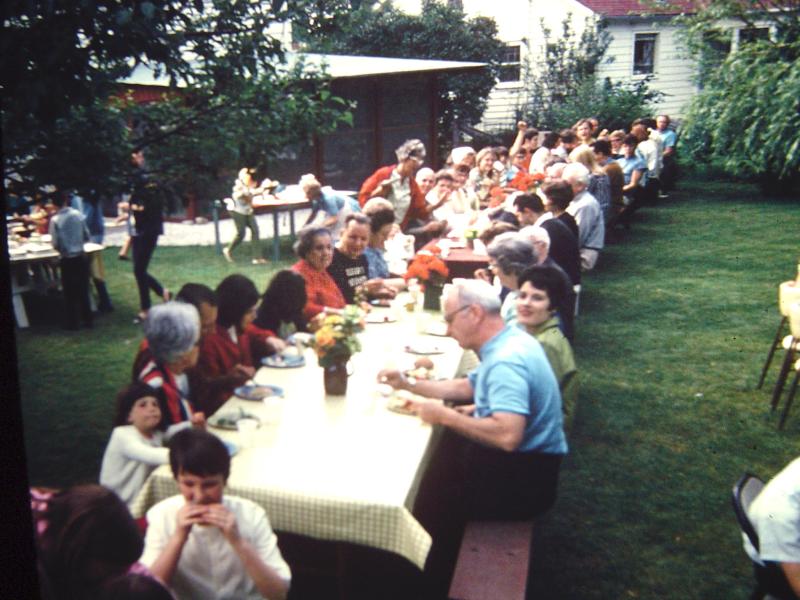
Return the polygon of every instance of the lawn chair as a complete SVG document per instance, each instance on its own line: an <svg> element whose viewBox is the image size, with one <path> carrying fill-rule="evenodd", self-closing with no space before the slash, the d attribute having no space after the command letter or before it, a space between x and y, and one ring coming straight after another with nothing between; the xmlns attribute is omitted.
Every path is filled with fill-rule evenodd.
<svg viewBox="0 0 800 600"><path fill-rule="evenodd" d="M786 336L783 341L783 347L787 351L777 380L773 392L771 403L771 410L774 412L777 407L790 371L796 360L800 354L800 302L795 302L788 308L790 328L790 335ZM783 428L797 386L795 377L779 424L779 428Z"/></svg>
<svg viewBox="0 0 800 600"><path fill-rule="evenodd" d="M744 473L735 484L732 491L732 505L744 538L745 535L754 548L759 551L759 540L758 535L748 515L749 507L762 490L765 484L760 478L750 473ZM756 580L756 587L750 596L750 600L761 600L768 595L779 600L791 600L795 597L791 590L780 566L774 562L765 561L764 565L753 562L754 571Z"/></svg>
<svg viewBox="0 0 800 600"><path fill-rule="evenodd" d="M775 352L781 345L781 341L784 329L789 319L789 307L795 302L800 301L800 286L795 285L794 281L788 281L783 283L779 287L779 310L781 314L781 319L761 373L759 381L756 389L760 389L764 382Z"/></svg>

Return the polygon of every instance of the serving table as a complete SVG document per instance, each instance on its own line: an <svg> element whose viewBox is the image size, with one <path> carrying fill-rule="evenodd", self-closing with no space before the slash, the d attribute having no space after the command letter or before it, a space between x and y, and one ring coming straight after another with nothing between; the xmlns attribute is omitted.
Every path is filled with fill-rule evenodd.
<svg viewBox="0 0 800 600"><path fill-rule="evenodd" d="M323 387L323 373L312 350L304 350L305 366L298 368L259 368L254 381L282 387L285 394L259 403L232 397L216 414L224 414L241 409L257 417L261 423L251 447L241 448L233 458L226 493L252 499L265 509L275 530L326 540L349 542L398 554L422 570L432 539L411 513L420 480L435 445L434 430L416 417L388 411L386 397L381 394L375 377L381 368L410 368L417 357L403 350L409 344L423 350L441 350L440 354L430 355L438 376L453 376L462 353L454 339L419 334L435 316L427 313L407 313L394 309L376 309L374 313L396 322L368 323L360 338L364 349L351 359L347 396L326 396ZM168 466L155 469L135 502L133 512L138 518L155 503L179 492ZM239 432L209 429L225 440L240 446ZM406 300L399 297L396 307Z"/></svg>
<svg viewBox="0 0 800 600"><path fill-rule="evenodd" d="M60 255L48 242L30 243L16 249L9 249L10 269L13 307L17 325L20 329L29 327L29 321L22 296L23 292L32 291L44 292L50 289L59 288L61 284L61 278L59 266ZM88 242L83 245L92 269L94 261L102 261L102 253L104 245ZM93 311L96 307L93 296L89 291L90 305Z"/></svg>
<svg viewBox="0 0 800 600"><path fill-rule="evenodd" d="M273 260L278 261L280 257L279 216L281 212L287 212L289 216L290 226L290 235L293 240L295 236L295 212L299 210L310 208L312 203L304 198L302 199L279 199L273 196L268 196L256 196L253 201L253 207L256 214L271 214L273 222L273 235L272 239L273 249Z"/></svg>

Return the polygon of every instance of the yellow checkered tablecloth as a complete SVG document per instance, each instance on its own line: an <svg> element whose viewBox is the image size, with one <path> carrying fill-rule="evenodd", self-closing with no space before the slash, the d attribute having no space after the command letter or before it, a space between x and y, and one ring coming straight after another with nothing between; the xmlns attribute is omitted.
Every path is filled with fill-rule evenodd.
<svg viewBox="0 0 800 600"><path fill-rule="evenodd" d="M410 368L417 356L404 352L405 345L434 346L443 353L430 355L440 376L455 374L462 353L453 339L420 335L431 315L396 313L399 322L370 324L361 336L363 351L352 358L347 397L325 397L321 371L312 350L305 350L306 366L295 369L260 369L255 381L280 386L284 391L284 398L271 398L263 403L231 398L218 413L244 410L262 421L251 447L241 449L233 458L226 493L250 499L264 507L274 529L326 540L352 542L399 554L423 569L432 539L411 513L417 487L435 442L432 428L415 417L398 414L386 409L386 399L377 392L376 373L383 367ZM179 492L167 464L153 472L133 505L134 516L142 516L154 504ZM216 435L239 446L238 432L210 428Z"/></svg>

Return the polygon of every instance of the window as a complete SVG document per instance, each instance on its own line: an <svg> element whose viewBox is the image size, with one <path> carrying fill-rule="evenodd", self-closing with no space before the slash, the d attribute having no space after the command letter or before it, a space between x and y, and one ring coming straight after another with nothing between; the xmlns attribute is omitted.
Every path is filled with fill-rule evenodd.
<svg viewBox="0 0 800 600"><path fill-rule="evenodd" d="M656 42L657 34L653 33L635 34L634 50L633 71L633 75L644 75L654 73Z"/></svg>
<svg viewBox="0 0 800 600"><path fill-rule="evenodd" d="M752 42L762 40L769 40L769 27L753 27L751 28L744 28L739 30L739 44L741 45Z"/></svg>
<svg viewBox="0 0 800 600"><path fill-rule="evenodd" d="M518 82L521 78L521 50L519 44L510 44L505 47L499 74L499 82Z"/></svg>

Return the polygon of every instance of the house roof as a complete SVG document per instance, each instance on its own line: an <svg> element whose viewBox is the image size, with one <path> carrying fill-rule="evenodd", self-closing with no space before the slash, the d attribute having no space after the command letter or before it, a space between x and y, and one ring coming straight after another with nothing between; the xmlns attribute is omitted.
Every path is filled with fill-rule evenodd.
<svg viewBox="0 0 800 600"><path fill-rule="evenodd" d="M408 73L456 71L479 69L485 67L487 63L459 61L396 58L303 53L287 53L287 63L290 67L303 58L309 67L320 68L324 65L329 75L334 79ZM169 82L166 76L156 77L154 72L148 65L138 64L130 76L120 82L131 85L167 86Z"/></svg>
<svg viewBox="0 0 800 600"><path fill-rule="evenodd" d="M577 0L583 5L598 14L607 17L620 17L652 15L675 15L683 13L694 13L696 9L696 2L692 0L671 0L657 1L639 0Z"/></svg>

